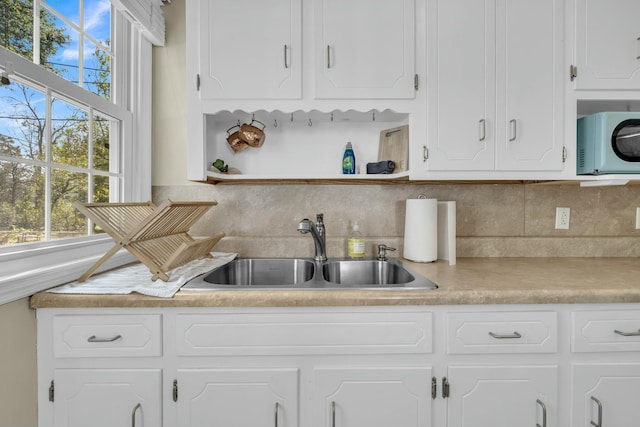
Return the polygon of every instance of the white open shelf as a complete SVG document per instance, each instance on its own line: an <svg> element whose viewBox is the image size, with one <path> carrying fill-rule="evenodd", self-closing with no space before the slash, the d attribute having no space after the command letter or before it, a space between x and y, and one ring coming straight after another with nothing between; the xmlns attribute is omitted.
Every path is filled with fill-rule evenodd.
<svg viewBox="0 0 640 427"><path fill-rule="evenodd" d="M205 122L206 146L206 157L209 167L218 157L230 166L241 170L241 175L207 172L209 181L280 180L338 179L343 180L390 180L408 177L408 171L386 175L366 175L366 163L378 161L378 148L381 131L410 123L408 114L388 110L380 111L374 110L363 112L353 110L324 112L315 110L286 112L276 110L248 112L236 110L206 115ZM227 130L239 123L249 123L254 118L265 125L265 143L259 148L249 148L235 153L227 142ZM351 142L355 153L358 173L354 175L343 175L341 167L344 150L347 142Z"/></svg>

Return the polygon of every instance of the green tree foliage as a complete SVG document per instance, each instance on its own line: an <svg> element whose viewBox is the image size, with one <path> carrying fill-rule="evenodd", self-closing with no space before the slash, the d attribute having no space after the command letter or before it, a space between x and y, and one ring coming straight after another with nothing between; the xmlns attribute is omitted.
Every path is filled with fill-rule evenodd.
<svg viewBox="0 0 640 427"><path fill-rule="evenodd" d="M3 0L0 4L0 45L24 57L32 59L34 26L33 17L33 0ZM40 55L39 62L48 68L53 69L48 60L57 50L70 42L70 38L63 30L55 26L55 17L43 8L40 13Z"/></svg>

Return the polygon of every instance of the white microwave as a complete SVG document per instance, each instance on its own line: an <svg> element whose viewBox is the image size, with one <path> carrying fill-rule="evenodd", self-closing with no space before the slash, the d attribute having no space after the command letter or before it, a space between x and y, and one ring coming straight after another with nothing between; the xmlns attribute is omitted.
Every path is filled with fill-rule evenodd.
<svg viewBox="0 0 640 427"><path fill-rule="evenodd" d="M577 174L584 175L591 175L625 173L640 173L640 112L602 112L577 119Z"/></svg>

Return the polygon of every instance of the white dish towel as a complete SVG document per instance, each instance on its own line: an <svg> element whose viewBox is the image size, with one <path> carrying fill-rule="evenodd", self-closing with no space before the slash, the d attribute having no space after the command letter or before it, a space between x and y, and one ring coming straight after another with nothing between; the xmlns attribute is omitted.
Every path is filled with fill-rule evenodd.
<svg viewBox="0 0 640 427"><path fill-rule="evenodd" d="M135 292L150 296L165 298L171 298L188 281L201 274L230 262L237 257L237 253L228 253L212 252L213 258L208 258L192 261L168 272L170 279L166 283L160 280L154 281L150 280L152 275L147 266L140 263L113 270L93 276L83 282L73 282L48 290L48 292L70 294L129 294Z"/></svg>

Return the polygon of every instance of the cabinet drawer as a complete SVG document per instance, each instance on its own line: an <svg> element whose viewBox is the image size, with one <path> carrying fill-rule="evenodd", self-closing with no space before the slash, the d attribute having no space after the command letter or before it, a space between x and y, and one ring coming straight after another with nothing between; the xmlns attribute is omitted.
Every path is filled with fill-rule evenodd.
<svg viewBox="0 0 640 427"><path fill-rule="evenodd" d="M588 311L572 313L572 338L571 342L573 352L633 351L640 351L640 310L612 310L610 311Z"/></svg>
<svg viewBox="0 0 640 427"><path fill-rule="evenodd" d="M162 354L161 315L55 315L53 319L54 357L137 357L158 356Z"/></svg>
<svg viewBox="0 0 640 427"><path fill-rule="evenodd" d="M513 353L552 353L557 351L557 312L492 312L490 313L448 313L447 318L447 350L449 354Z"/></svg>
<svg viewBox="0 0 640 427"><path fill-rule="evenodd" d="M276 355L331 354L367 354L432 353L432 314L428 312L395 313L379 312L356 313L346 312L329 313L325 312L306 313L262 313L240 314L223 313L209 314L182 314L177 316L176 339L178 354L182 356L217 355Z"/></svg>

